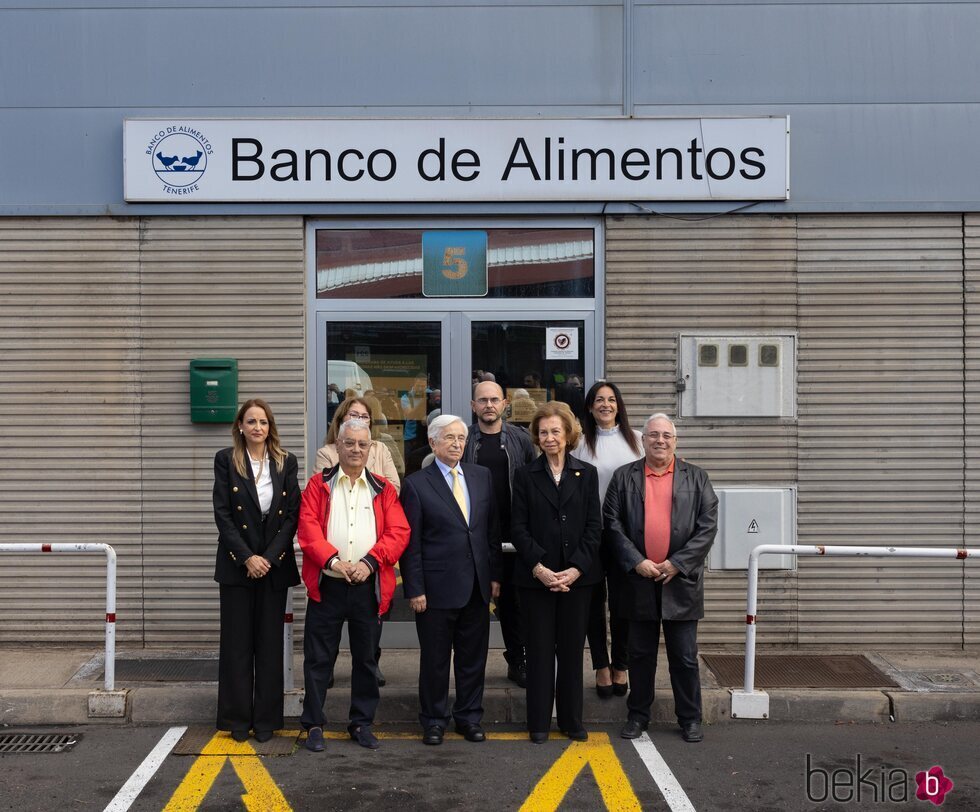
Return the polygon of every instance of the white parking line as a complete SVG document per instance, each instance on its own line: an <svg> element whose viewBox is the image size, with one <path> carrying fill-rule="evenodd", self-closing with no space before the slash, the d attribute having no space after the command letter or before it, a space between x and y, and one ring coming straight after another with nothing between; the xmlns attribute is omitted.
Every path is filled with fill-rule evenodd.
<svg viewBox="0 0 980 812"><path fill-rule="evenodd" d="M126 812L130 807L153 776L187 729L186 726L170 728L122 787L103 812Z"/></svg>
<svg viewBox="0 0 980 812"><path fill-rule="evenodd" d="M633 744L645 766L661 791L668 806L672 812L696 812L695 808L665 761L646 732L637 739L633 740Z"/></svg>

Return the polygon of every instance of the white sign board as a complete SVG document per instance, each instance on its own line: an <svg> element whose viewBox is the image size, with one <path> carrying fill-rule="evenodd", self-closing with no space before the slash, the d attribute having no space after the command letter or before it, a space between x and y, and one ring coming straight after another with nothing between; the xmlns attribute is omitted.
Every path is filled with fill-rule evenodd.
<svg viewBox="0 0 980 812"><path fill-rule="evenodd" d="M578 360L578 327L547 327L546 332L546 360L556 360L565 359Z"/></svg>
<svg viewBox="0 0 980 812"><path fill-rule="evenodd" d="M126 120L124 124L124 197L130 202L391 202L609 200L783 200L789 197L789 117L761 118L621 119L540 120L536 119L410 119L210 119Z"/></svg>

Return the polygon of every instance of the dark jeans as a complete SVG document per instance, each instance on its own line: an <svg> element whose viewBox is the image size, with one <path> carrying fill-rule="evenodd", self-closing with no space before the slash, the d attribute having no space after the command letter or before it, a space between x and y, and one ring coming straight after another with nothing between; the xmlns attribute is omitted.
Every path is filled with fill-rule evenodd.
<svg viewBox="0 0 980 812"><path fill-rule="evenodd" d="M618 671L627 671L629 663L628 650L628 621L619 616L617 601L616 576L610 576L594 586L590 604L587 637L589 645L593 671L611 666ZM607 648L606 621L607 617L606 608L607 591L606 580L608 580L609 626L612 652L611 661Z"/></svg>
<svg viewBox="0 0 980 812"><path fill-rule="evenodd" d="M376 647L378 643L378 605L375 593L375 576L358 585L348 584L345 580L322 575L320 581L321 601L308 601L304 638L304 672L305 692L301 722L304 729L324 725L325 719L323 708L328 684L332 675L340 644L343 624L347 621L352 665L349 719L351 724L368 726L372 724L380 697L376 676Z"/></svg>
<svg viewBox="0 0 980 812"><path fill-rule="evenodd" d="M525 641L524 626L517 589L513 583L512 574L517 558L516 554L505 553L502 555L504 574L501 584L499 597L495 600L495 614L498 619L505 647L505 659L509 665L516 667L525 662Z"/></svg>

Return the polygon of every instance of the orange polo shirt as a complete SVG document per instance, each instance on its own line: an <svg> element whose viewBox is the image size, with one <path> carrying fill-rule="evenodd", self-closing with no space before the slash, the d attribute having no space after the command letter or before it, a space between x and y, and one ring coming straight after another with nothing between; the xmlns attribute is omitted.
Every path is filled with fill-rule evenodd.
<svg viewBox="0 0 980 812"><path fill-rule="evenodd" d="M673 477L674 471L674 459L663 474L658 474L645 464L644 536L645 550L648 559L658 564L666 560L668 555L670 539Z"/></svg>

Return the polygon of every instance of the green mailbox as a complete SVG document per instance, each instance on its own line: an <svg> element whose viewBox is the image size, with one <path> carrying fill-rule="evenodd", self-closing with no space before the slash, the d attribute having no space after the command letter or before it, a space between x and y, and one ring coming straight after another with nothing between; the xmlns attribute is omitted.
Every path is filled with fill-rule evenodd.
<svg viewBox="0 0 980 812"><path fill-rule="evenodd" d="M234 422L238 406L238 367L237 360L232 358L192 359L189 366L191 422L226 423Z"/></svg>

